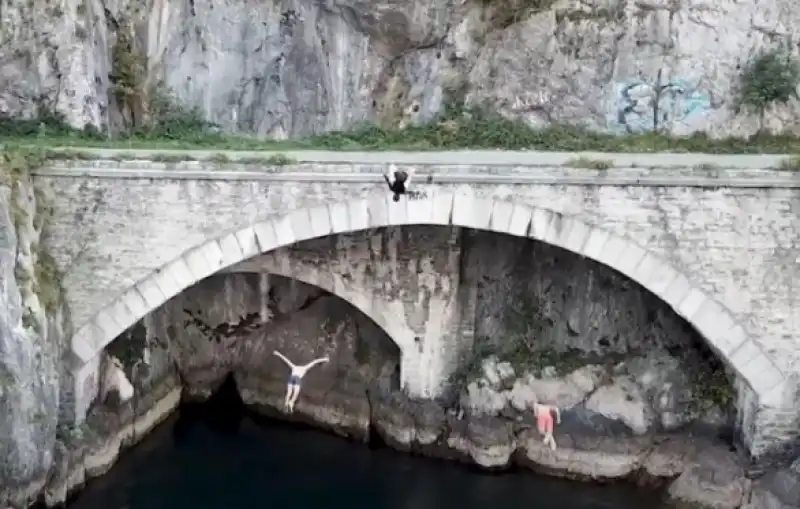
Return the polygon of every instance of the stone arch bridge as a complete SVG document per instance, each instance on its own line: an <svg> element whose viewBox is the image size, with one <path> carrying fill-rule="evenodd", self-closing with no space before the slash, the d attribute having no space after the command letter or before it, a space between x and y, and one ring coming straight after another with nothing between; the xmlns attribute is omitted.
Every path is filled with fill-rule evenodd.
<svg viewBox="0 0 800 509"><path fill-rule="evenodd" d="M722 159L724 169L700 170L684 156L650 156L637 163L616 155L614 169L599 171L566 168L566 154L339 154L299 153L300 163L287 168L192 161L177 163L102 160L57 162L36 171L35 180L53 205L54 214L46 245L60 265L75 328L70 344L74 363L76 415L80 420L95 396L99 353L135 322L191 285L221 270L262 270L314 284L348 301L382 327L401 349L401 385L414 397L436 397L461 350L471 347L470 288L459 275L456 244L420 247L418 279L438 277L438 293L424 303L428 311L422 319L413 312L423 305L413 293L392 296L385 286L358 286L319 253L291 264L275 250L310 239L389 226L431 225L484 230L547 242L607 265L653 292L696 328L738 377L740 416L748 448L754 457L794 442L798 429L796 362L800 348L800 308L793 278L800 277L800 182L796 175L769 170L763 158ZM380 183L389 161L416 169L419 196L394 202Z"/></svg>

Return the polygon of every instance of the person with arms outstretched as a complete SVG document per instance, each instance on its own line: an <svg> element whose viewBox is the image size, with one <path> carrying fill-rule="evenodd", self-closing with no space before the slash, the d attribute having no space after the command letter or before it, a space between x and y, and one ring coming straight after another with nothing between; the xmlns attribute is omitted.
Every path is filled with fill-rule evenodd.
<svg viewBox="0 0 800 509"><path fill-rule="evenodd" d="M287 384L287 389L284 404L285 409L292 414L296 402L299 397L302 379L310 369L316 365L329 362L328 356L316 359L305 365L296 365L289 360L277 350L273 352L275 356L279 357L291 370Z"/></svg>
<svg viewBox="0 0 800 509"><path fill-rule="evenodd" d="M401 195L407 194L409 190L414 170L413 168L408 172L401 170L396 170L395 165L390 165L389 170L390 171L383 175L386 182L393 194L393 201L398 202Z"/></svg>
<svg viewBox="0 0 800 509"><path fill-rule="evenodd" d="M543 443L549 446L552 450L556 450L557 446L553 435L554 425L554 421L553 414L556 418L556 424L560 424L560 412L558 407L535 403L534 408L534 414L536 418L538 431L544 435Z"/></svg>

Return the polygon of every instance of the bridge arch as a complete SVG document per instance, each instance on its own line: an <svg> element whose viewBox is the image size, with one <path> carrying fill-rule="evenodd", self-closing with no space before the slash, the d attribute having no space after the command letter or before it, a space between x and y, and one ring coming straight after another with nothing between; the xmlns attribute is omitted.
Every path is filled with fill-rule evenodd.
<svg viewBox="0 0 800 509"><path fill-rule="evenodd" d="M364 199L294 210L222 236L188 250L180 257L153 272L77 328L71 342L72 351L82 366L89 363L117 336L148 313L185 289L208 276L254 256L309 239L381 227L412 225L458 226L534 239L563 248L604 264L631 278L663 300L702 334L712 348L754 392L761 404L779 405L788 379L750 336L730 311L669 262L628 238L550 210L502 200L476 198L469 193L433 193L422 199L393 202L387 193L376 193ZM344 298L382 327L398 345L402 354L414 348L414 340L390 313L379 310L338 278L309 274L306 281ZM302 280L296 273L287 276Z"/></svg>

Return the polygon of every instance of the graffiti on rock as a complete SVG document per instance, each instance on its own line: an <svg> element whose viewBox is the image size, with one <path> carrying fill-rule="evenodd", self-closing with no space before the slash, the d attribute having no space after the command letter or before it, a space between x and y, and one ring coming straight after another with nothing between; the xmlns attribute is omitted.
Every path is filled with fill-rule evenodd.
<svg viewBox="0 0 800 509"><path fill-rule="evenodd" d="M702 92L685 80L681 79L663 80L660 70L656 79L652 84L644 81L635 81L618 85L615 91L615 105L611 122L616 132L634 134L649 132L672 133L682 125L693 124L702 119L711 109L711 103L708 94Z"/></svg>

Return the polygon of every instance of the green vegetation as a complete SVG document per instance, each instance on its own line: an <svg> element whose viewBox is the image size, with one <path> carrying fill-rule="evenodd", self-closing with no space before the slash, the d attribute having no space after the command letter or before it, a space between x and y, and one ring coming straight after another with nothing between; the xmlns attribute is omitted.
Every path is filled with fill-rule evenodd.
<svg viewBox="0 0 800 509"><path fill-rule="evenodd" d="M524 20L537 13L549 10L556 2L556 0L481 0L487 16L486 16L491 26L496 29L504 29L516 23Z"/></svg>
<svg viewBox="0 0 800 509"><path fill-rule="evenodd" d="M691 383L695 395L689 405L689 409L694 412L700 414L711 409L712 406L716 406L725 411L729 409L735 404L736 394L732 383L724 368L721 366L703 367L695 367L691 372Z"/></svg>
<svg viewBox="0 0 800 509"><path fill-rule="evenodd" d="M800 156L793 156L782 160L778 168L779 170L784 171L800 171Z"/></svg>
<svg viewBox="0 0 800 509"><path fill-rule="evenodd" d="M476 338L473 349L463 355L450 379L451 386L460 390L483 376L482 364L487 357L495 356L501 362L509 362L517 374L530 373L538 377L546 367L553 367L557 376L563 376L591 362L584 353L576 351L558 351L539 342L546 327L546 319L542 316L537 304L529 297L523 294L505 310L504 323L507 335L500 341L494 342L488 338Z"/></svg>
<svg viewBox="0 0 800 509"><path fill-rule="evenodd" d="M736 108L758 116L760 124L760 131L764 129L764 118L768 108L777 104L785 104L793 98L798 98L797 88L800 83L800 63L786 49L771 49L760 52L746 65L742 71L735 96Z"/></svg>
<svg viewBox="0 0 800 509"><path fill-rule="evenodd" d="M576 127L560 126L537 130L518 120L506 119L495 113L451 105L444 110L438 119L425 125L394 129L375 126L363 126L348 132L335 132L289 141L280 141L222 134L215 127L203 122L197 112L176 107L167 95L159 95L150 110L153 120L149 123L112 136L103 134L92 128L81 130L72 129L58 116L43 110L38 119L16 120L0 117L0 140L7 145L28 145L46 149L60 146L147 149L192 149L278 151L312 149L345 151L364 150L437 150L482 149L620 152L700 152L722 154L755 153L800 153L800 138L786 135L775 136L762 134L747 138L710 139L703 134L677 138L654 134L622 136L589 132Z"/></svg>
<svg viewBox="0 0 800 509"><path fill-rule="evenodd" d="M582 157L569 160L569 161L563 165L566 167L600 170L606 170L612 168L614 165L612 161L608 160L595 160L583 157Z"/></svg>

